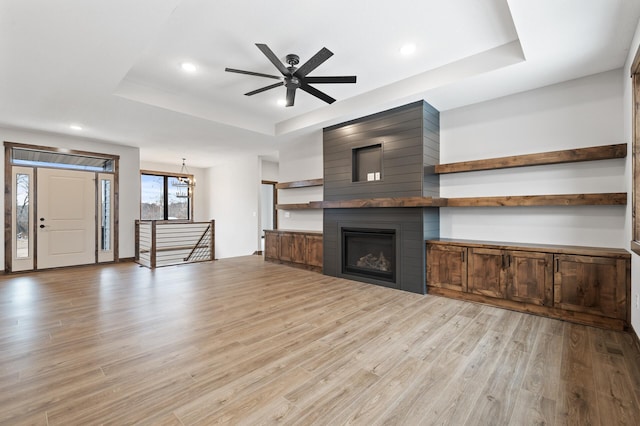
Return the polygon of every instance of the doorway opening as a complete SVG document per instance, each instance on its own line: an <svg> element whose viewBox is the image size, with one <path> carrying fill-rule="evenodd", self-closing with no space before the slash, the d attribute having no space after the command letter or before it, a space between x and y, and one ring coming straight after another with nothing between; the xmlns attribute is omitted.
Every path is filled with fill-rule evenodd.
<svg viewBox="0 0 640 426"><path fill-rule="evenodd" d="M276 186L277 182L273 181L263 180L261 181L260 198L260 203L261 213L260 217L261 223L260 233L261 237L261 254L264 253L265 247L265 239L264 230L273 230L278 228L278 219L276 207L277 201L277 191Z"/></svg>
<svg viewBox="0 0 640 426"><path fill-rule="evenodd" d="M14 272L118 261L118 156L5 142L5 179L7 190L5 194L5 229L12 233L5 238L5 271Z"/></svg>

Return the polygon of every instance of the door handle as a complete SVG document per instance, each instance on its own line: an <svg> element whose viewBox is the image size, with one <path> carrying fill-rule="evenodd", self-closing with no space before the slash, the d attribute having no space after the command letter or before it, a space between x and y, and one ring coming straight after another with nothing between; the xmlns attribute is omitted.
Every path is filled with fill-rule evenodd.
<svg viewBox="0 0 640 426"><path fill-rule="evenodd" d="M42 224L39 226L41 229L46 227L45 226L44 224L43 224Z"/></svg>
<svg viewBox="0 0 640 426"><path fill-rule="evenodd" d="M43 221L46 219L42 217L38 220Z"/></svg>

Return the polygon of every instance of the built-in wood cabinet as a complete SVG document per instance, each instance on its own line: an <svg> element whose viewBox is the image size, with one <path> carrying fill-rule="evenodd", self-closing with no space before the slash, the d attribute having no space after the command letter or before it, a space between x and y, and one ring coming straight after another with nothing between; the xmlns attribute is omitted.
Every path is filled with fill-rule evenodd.
<svg viewBox="0 0 640 426"><path fill-rule="evenodd" d="M526 244L520 245L460 240L450 240L440 239L427 241L427 284L430 293L487 303L502 307L592 325L623 330L629 325L630 253L620 249ZM466 289L462 275L466 271Z"/></svg>
<svg viewBox="0 0 640 426"><path fill-rule="evenodd" d="M279 234L275 232L265 231L265 248L264 253L265 259L275 259L279 258L279 240L280 242Z"/></svg>
<svg viewBox="0 0 640 426"><path fill-rule="evenodd" d="M627 262L622 259L603 257L568 255L556 255L556 270L554 276L554 301L556 306L569 311L582 312L614 318L625 318L627 314L627 305L626 301L627 291Z"/></svg>
<svg viewBox="0 0 640 426"><path fill-rule="evenodd" d="M323 262L322 257L322 233L317 231L268 230L265 230L265 260L269 261L297 266L318 271L321 271Z"/></svg>
<svg viewBox="0 0 640 426"><path fill-rule="evenodd" d="M460 246L429 244L427 247L427 272L429 286L440 287L458 291L467 291L467 248Z"/></svg>
<svg viewBox="0 0 640 426"><path fill-rule="evenodd" d="M306 263L311 266L314 266L319 268L323 268L323 236L316 234L305 234L306 246Z"/></svg>
<svg viewBox="0 0 640 426"><path fill-rule="evenodd" d="M504 256L501 250L486 248L470 248L469 253L468 284L468 292L498 298L503 298L506 293L506 272L503 267L504 263Z"/></svg>
<svg viewBox="0 0 640 426"><path fill-rule="evenodd" d="M469 263L468 292L496 298L501 298L538 305L551 306L552 302L552 267L553 255L546 253L542 253L511 250L503 250L492 248L469 248Z"/></svg>
<svg viewBox="0 0 640 426"><path fill-rule="evenodd" d="M278 252L277 258L282 261L305 264L306 255L306 246L305 235L297 232L284 231L284 232L279 233Z"/></svg>
<svg viewBox="0 0 640 426"><path fill-rule="evenodd" d="M553 302L553 254L541 252L509 251L505 253L505 257L508 273L506 291L506 297L511 300L532 304L544 306L552 306Z"/></svg>

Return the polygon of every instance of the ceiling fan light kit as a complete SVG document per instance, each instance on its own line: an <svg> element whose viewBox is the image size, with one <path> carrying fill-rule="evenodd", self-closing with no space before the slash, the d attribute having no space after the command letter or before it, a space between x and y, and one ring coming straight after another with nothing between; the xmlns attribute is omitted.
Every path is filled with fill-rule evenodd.
<svg viewBox="0 0 640 426"><path fill-rule="evenodd" d="M283 64L269 47L265 44L256 43L256 45L270 61L280 72L283 76L279 76L230 68L225 68L226 72L238 73L243 74L280 80L279 82L245 93L246 96L251 96L281 86L285 86L286 90L286 107L294 106L295 98L295 93L298 88L330 104L336 101L335 99L323 92L309 85L312 84L327 84L356 83L356 76L320 76L316 77L307 75L332 56L334 54L324 47L300 67L296 67L300 60L298 55L294 54L287 54L286 60L288 67Z"/></svg>

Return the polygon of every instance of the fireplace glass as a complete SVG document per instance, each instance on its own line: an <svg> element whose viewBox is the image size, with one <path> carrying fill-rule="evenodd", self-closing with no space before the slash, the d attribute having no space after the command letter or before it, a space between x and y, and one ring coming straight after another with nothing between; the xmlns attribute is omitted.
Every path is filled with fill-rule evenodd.
<svg viewBox="0 0 640 426"><path fill-rule="evenodd" d="M347 228L342 228L342 273L349 274L392 282L395 282L396 259L395 236L395 230L389 229Z"/></svg>

